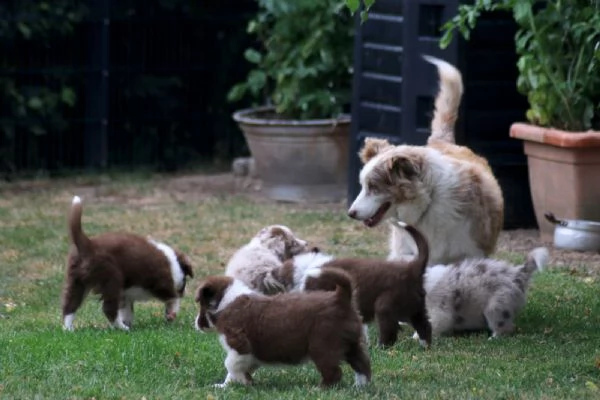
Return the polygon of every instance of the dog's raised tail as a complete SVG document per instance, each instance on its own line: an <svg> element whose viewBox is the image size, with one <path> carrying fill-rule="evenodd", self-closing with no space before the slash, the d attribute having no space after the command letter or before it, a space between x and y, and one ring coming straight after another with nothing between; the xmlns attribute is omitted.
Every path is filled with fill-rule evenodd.
<svg viewBox="0 0 600 400"><path fill-rule="evenodd" d="M439 91L436 97L434 105L434 113L431 125L431 134L428 141L439 140L452 143L455 143L455 124L458 117L458 111L463 91L463 85L461 73L458 69L446 61L427 55L421 56L428 62L436 66L438 71L440 83Z"/></svg>
<svg viewBox="0 0 600 400"><path fill-rule="evenodd" d="M428 242L424 235L415 227L400 221L394 221L394 224L398 227L406 230L410 234L414 241L416 245L417 249L417 254L416 258L412 262L412 264L420 268L421 275L424 275L429 259L429 247Z"/></svg>
<svg viewBox="0 0 600 400"><path fill-rule="evenodd" d="M336 294L338 299L344 302L353 302L353 289L352 278L344 271L334 267L331 268L316 268L312 269L307 272L307 277L311 278L317 283L309 290L330 290L335 287Z"/></svg>
<svg viewBox="0 0 600 400"><path fill-rule="evenodd" d="M72 243L74 244L80 254L84 254L90 251L91 245L91 240L84 234L81 223L82 213L82 204L80 196L74 196L72 202L68 220L69 232Z"/></svg>
<svg viewBox="0 0 600 400"><path fill-rule="evenodd" d="M543 247L539 247L534 249L528 254L526 262L523 266L523 270L527 273L531 275L534 271L542 271L546 266L549 260L549 252L547 248Z"/></svg>

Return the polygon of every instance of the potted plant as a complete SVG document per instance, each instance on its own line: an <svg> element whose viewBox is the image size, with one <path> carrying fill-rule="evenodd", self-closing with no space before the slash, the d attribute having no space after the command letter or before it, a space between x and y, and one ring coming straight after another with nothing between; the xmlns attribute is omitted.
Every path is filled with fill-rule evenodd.
<svg viewBox="0 0 600 400"><path fill-rule="evenodd" d="M527 156L532 199L542 239L550 242L553 232L553 225L544 219L544 213L551 212L562 218L600 221L600 0L547 1L529 0L476 0L471 4L459 6L457 15L445 24L440 46L445 47L451 42L453 31L458 30L467 40L481 12L502 10L511 12L519 28L515 38L519 75L517 83L518 91L527 96L529 107L526 116L529 123L514 123L510 130L510 136L524 141L524 150Z"/></svg>
<svg viewBox="0 0 600 400"><path fill-rule="evenodd" d="M344 199L347 177L350 116L343 113L350 102L352 75L353 23L350 14L345 8L344 0L258 0L259 12L248 24L248 32L256 36L259 47L247 49L244 54L246 59L254 65L246 80L234 86L227 95L231 102L251 96L260 106L238 111L233 116L243 132L255 162L256 173L262 181L263 189L270 198L287 201L335 201Z"/></svg>

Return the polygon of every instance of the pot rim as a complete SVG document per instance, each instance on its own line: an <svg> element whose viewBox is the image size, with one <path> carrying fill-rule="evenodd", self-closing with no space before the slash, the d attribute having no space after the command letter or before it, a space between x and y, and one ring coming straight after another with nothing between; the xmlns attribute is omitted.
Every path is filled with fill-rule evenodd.
<svg viewBox="0 0 600 400"><path fill-rule="evenodd" d="M349 124L351 121L351 116L348 114L341 114L336 118L314 119L304 120L282 119L261 118L250 115L265 112L273 111L276 109L271 106L263 106L261 107L256 107L239 110L233 113L232 118L238 123L249 125L287 126L326 126L342 124Z"/></svg>
<svg viewBox="0 0 600 400"><path fill-rule="evenodd" d="M563 219L566 225L557 225L555 229L564 229L580 231L586 231L591 232L600 233L600 222L591 221L587 220L583 220Z"/></svg>

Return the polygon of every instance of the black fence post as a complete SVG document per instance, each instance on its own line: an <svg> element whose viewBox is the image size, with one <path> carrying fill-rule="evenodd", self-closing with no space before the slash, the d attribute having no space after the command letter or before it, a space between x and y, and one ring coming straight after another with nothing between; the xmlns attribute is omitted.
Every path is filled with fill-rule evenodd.
<svg viewBox="0 0 600 400"><path fill-rule="evenodd" d="M86 118L84 137L84 162L87 168L103 168L107 166L108 159L107 148L108 150L107 134L109 115L109 52L110 20L110 0L91 0L90 5L90 13L92 21L90 25L88 56L90 72L87 84L86 97L86 106L85 110Z"/></svg>

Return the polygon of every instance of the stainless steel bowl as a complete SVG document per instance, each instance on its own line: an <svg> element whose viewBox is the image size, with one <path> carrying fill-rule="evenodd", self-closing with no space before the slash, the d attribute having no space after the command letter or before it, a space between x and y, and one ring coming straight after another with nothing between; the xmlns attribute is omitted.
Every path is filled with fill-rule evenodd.
<svg viewBox="0 0 600 400"><path fill-rule="evenodd" d="M545 216L547 220L555 225L554 236L554 247L562 249L581 251L595 251L600 252L600 222L584 220L578 220L558 219L551 213L546 213Z"/></svg>

